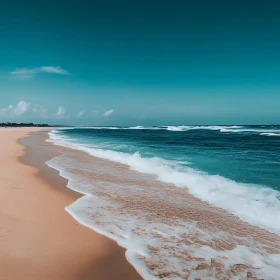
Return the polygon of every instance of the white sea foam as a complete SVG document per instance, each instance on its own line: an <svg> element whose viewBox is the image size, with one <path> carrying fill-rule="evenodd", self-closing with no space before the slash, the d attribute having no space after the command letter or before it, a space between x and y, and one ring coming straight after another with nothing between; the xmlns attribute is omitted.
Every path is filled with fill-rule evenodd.
<svg viewBox="0 0 280 280"><path fill-rule="evenodd" d="M126 257L145 279L153 280L164 279L178 280L183 279L217 279L210 270L195 270L199 262L195 259L187 259L187 254L195 258L203 258L208 265L213 258L225 265L225 271L237 263L258 267L258 276L264 279L277 279L280 272L279 262L280 254L271 255L264 252L250 240L246 240L250 246L239 245L231 250L216 250L208 246L193 242L189 244L184 243L183 236L187 235L201 238L205 242L214 243L216 239L226 241L231 238L224 233L217 231L213 232L199 229L195 222L186 221L179 218L168 220L167 223L160 219L151 219L152 213L145 209L124 209L124 205L119 204L117 199L111 199L120 197L122 201L132 201L131 206L135 205L135 198L143 194L156 201L160 200L173 199L160 191L148 190L144 187L138 186L133 184L132 188L123 184L116 184L108 182L93 181L82 173L99 172L105 168L97 163L94 167L92 161L88 164L84 161L79 161L75 154L71 156L66 154L55 158L46 163L50 166L60 171L61 175L69 180L68 187L86 195L65 209L81 223L93 229L97 232L116 240L118 244L126 248ZM59 145L80 149L98 157L103 158L130 165L135 170L146 173L155 174L162 180L166 182L175 182L180 187L186 187L184 182L190 175L189 183L198 188L203 188L201 192L205 191L209 195L220 196L219 201L224 200L231 205L241 206L240 203L247 203L248 196L254 196L253 200L271 194L256 190L258 193L244 191L248 186L244 185L242 189L238 189L238 186L218 176L214 176L214 181L206 174L190 169L184 174L176 169L176 162L171 162L158 158L146 159L137 154L131 155L109 151L97 151L91 148L70 143L67 138L52 131L50 135L53 142ZM231 279L247 279L246 272L241 271L240 274ZM262 203L253 208L256 212L259 206L263 207ZM71 172L72 168L83 172ZM203 184L210 184L209 188L204 188ZM179 198L175 197L175 203L179 203ZM186 278L186 270L191 272ZM221 279L228 279L221 274ZM259 215L260 211L251 214ZM120 174L121 179L126 174ZM223 188L230 188L226 192ZM170 174L171 180L167 179ZM176 176L180 177L177 182ZM249 210L243 207L244 211ZM275 225L278 222L274 219ZM149 269L150 265L154 269ZM241 199L237 199L239 195Z"/></svg>
<svg viewBox="0 0 280 280"><path fill-rule="evenodd" d="M80 128L91 129L100 129L119 130L117 129L124 130L166 130L176 132L188 131L197 130L211 130L218 131L222 133L257 133L261 135L268 136L280 136L280 128L278 129L274 129L272 128L270 129L265 126L262 128L254 128L250 127L233 125L233 126L220 125L194 126L190 126L182 125L180 126L140 126L118 127L113 126L109 127L82 127Z"/></svg>
<svg viewBox="0 0 280 280"><path fill-rule="evenodd" d="M244 127L242 126L189 126L188 129L193 130L191 129L196 130L200 130L198 129L205 130L218 130L220 131L224 129L236 129Z"/></svg>
<svg viewBox="0 0 280 280"><path fill-rule="evenodd" d="M115 130L119 129L121 130L125 129L130 130L161 130L178 131L197 130L204 130L202 129L209 130L215 130L230 129L241 128L244 126L187 126L184 125L180 126L132 126L124 127L112 126L108 126L100 127L102 126L90 127L81 127L79 128L92 129L111 129Z"/></svg>
<svg viewBox="0 0 280 280"><path fill-rule="evenodd" d="M268 136L276 136L280 137L280 130L279 133L261 133L261 135Z"/></svg>
<svg viewBox="0 0 280 280"><path fill-rule="evenodd" d="M170 126L166 128L168 129L166 130L173 131L183 131L184 127L180 126L181 127L177 126Z"/></svg>
<svg viewBox="0 0 280 280"><path fill-rule="evenodd" d="M279 130L269 129L254 129L250 128L238 129L233 129L223 128L222 127L221 132L234 132L234 133L249 132L264 133L275 132L279 132Z"/></svg>
<svg viewBox="0 0 280 280"><path fill-rule="evenodd" d="M127 127L123 126L102 126L104 127L98 126L87 127L83 126L85 127L80 127L78 128L91 129L101 129L118 130L118 129L125 130L123 129L132 130L138 130L136 129L142 130L140 129L155 130L162 129L164 128L153 126L131 126Z"/></svg>
<svg viewBox="0 0 280 280"><path fill-rule="evenodd" d="M273 136L279 136L280 134L280 129L267 129L266 127L259 129L261 128L255 128L240 126L165 126L167 127L163 127L170 131L180 131L201 130L210 130L219 131L223 133L245 133L243 132L259 133L260 135Z"/></svg>
<svg viewBox="0 0 280 280"><path fill-rule="evenodd" d="M222 208L239 217L243 220L253 225L261 227L268 230L273 233L280 234L280 209L279 192L270 188L257 185L251 185L236 182L218 175L211 175L194 169L187 166L182 169L182 167L178 168L174 162L170 162L157 157L151 158L144 158L138 153L131 154L107 150L100 149L72 142L70 140L54 131L50 132L50 140L58 145L65 146L84 151L93 156L128 165L133 170L143 173L156 175L159 181L173 184L181 188L187 188L189 192L195 196L216 206Z"/></svg>

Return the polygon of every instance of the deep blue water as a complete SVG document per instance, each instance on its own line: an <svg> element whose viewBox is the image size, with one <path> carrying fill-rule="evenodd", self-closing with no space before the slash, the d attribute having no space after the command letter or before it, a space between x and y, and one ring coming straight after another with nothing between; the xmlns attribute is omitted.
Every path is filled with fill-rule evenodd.
<svg viewBox="0 0 280 280"><path fill-rule="evenodd" d="M186 166L205 172L211 175L219 175L241 183L255 184L270 187L276 190L280 190L280 126L207 126L203 127L195 126L191 127L187 126L171 127L124 127L84 128L66 129L61 132L66 136L77 142L93 147L105 150L111 150L131 154L138 153L143 157L148 158L157 157L171 161L176 161L178 168Z"/></svg>

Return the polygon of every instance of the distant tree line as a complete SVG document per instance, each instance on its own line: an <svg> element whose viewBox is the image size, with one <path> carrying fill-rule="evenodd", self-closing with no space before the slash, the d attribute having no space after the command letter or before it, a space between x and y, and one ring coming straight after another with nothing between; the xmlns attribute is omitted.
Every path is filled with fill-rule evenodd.
<svg viewBox="0 0 280 280"><path fill-rule="evenodd" d="M0 123L0 127L50 127L50 125L46 124L42 124L26 123L12 123L8 122L6 123Z"/></svg>

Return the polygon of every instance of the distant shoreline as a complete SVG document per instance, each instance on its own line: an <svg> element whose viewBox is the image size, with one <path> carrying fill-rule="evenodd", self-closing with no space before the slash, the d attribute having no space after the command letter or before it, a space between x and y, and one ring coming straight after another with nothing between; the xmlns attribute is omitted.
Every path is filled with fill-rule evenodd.
<svg viewBox="0 0 280 280"><path fill-rule="evenodd" d="M51 127L49 128L54 127L67 127L69 126L60 125L56 125L42 124L26 123L12 123L8 122L6 123L0 123L0 127Z"/></svg>

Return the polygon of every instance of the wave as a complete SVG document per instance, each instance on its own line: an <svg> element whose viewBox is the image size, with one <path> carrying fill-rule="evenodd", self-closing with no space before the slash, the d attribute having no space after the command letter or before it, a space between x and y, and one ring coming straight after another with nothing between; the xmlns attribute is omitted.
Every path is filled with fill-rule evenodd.
<svg viewBox="0 0 280 280"><path fill-rule="evenodd" d="M198 130L215 130L232 129L242 128L244 126L187 126L184 125L180 126L126 126L104 126L80 127L78 128L89 129L97 129L122 130L160 130L179 131Z"/></svg>
<svg viewBox="0 0 280 280"><path fill-rule="evenodd" d="M261 133L261 135L268 136L276 136L280 137L280 133Z"/></svg>
<svg viewBox="0 0 280 280"><path fill-rule="evenodd" d="M255 233L246 228L250 234L246 237L236 235L219 228L201 228L196 220L183 219L178 213L182 212L186 213L191 212L192 207L199 209L204 209L208 207L206 203L198 204L182 199L182 188L187 188L189 192L202 199L227 210L244 220L267 229L273 232L280 233L280 206L276 196L280 194L274 190L254 185L240 184L217 175L212 176L189 167L182 166L185 162L166 160L158 157L144 158L139 152L130 154L108 150L81 144L57 131L51 131L49 140L55 144L72 148L83 151L92 156L128 165L132 169L142 173L157 175L157 179L177 186L178 188L165 187L160 182L151 184L148 188L132 180L139 177L130 171L122 172L118 165L113 170L111 165L99 160L85 160L75 153L68 153L57 157L47 162L49 166L58 170L62 176L69 180L68 187L86 195L65 209L80 223L116 241L126 249L126 257L129 261L145 279L153 280L160 279L234 279L247 279L247 272L242 271L230 277L226 273L235 267L235 263L256 267L256 275L263 279L277 279L280 272L279 262L280 252L271 254L266 248L278 248L277 240L264 237L264 246L253 238ZM202 270L197 269L200 259L212 264L213 259L223 264L224 268L218 276L209 268ZM232 249L220 249L206 244L215 244L218 240L223 244L229 244L232 240L240 242ZM233 232L241 230L239 225L234 224ZM207 219L211 219L211 212L206 211ZM109 175L114 174L114 181L108 180ZM234 216L230 215L225 217L227 222ZM168 218L170 212L177 214ZM163 212L162 205L169 210ZM222 225L224 221L218 220L218 224ZM190 208L183 208L187 204Z"/></svg>
<svg viewBox="0 0 280 280"><path fill-rule="evenodd" d="M258 128L254 128L243 126L239 126L235 125L231 126L220 125L220 126L215 125L203 126L190 126L182 125L180 126L135 126L121 127L115 126L93 127L81 127L79 128L90 129L97 129L120 130L165 130L175 132L180 132L198 130L207 130L218 131L222 133L256 133L260 135L267 136L279 136L280 134L280 128L278 129L269 129L265 126Z"/></svg>
<svg viewBox="0 0 280 280"><path fill-rule="evenodd" d="M181 131L202 130L207 130L218 131L222 133L257 133L261 135L270 136L279 136L280 134L280 128L278 129L267 129L265 126L261 128L254 128L242 126L165 126L167 127L162 127L169 131Z"/></svg>
<svg viewBox="0 0 280 280"><path fill-rule="evenodd" d="M222 132L225 129L234 129L241 128L244 126L166 126L166 129L170 131L180 131L197 130L217 130Z"/></svg>
<svg viewBox="0 0 280 280"><path fill-rule="evenodd" d="M233 129L223 128L222 127L221 132L227 132L240 133L247 132L256 133L260 133L260 135L263 135L263 133L271 133L280 132L279 128L278 130L274 129L254 129L250 128L238 129Z"/></svg>
<svg viewBox="0 0 280 280"><path fill-rule="evenodd" d="M62 135L56 131L49 132L50 137L50 141L57 145L64 146L84 151L93 156L127 165L133 170L143 173L156 175L159 181L173 184L180 188L186 188L193 195L216 206L226 210L243 220L253 225L261 227L273 233L280 234L280 202L278 198L280 194L279 192L270 188L264 187L258 185L239 183L218 175L210 175L204 172L192 168L188 166L183 167L178 164L157 157L149 158L144 158L138 152L133 154L100 149L73 142L67 137Z"/></svg>
<svg viewBox="0 0 280 280"><path fill-rule="evenodd" d="M91 126L89 127L79 127L77 128L88 129L100 129L117 130L135 130L139 129L139 130L143 129L150 130L158 130L163 129L163 128L155 126L127 126L129 127L123 126Z"/></svg>

